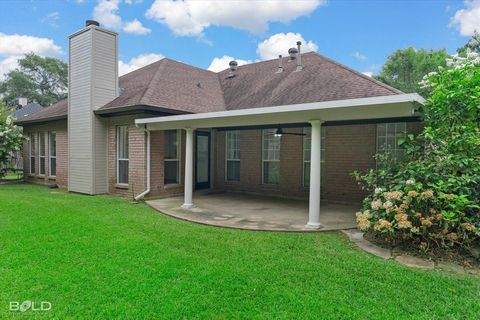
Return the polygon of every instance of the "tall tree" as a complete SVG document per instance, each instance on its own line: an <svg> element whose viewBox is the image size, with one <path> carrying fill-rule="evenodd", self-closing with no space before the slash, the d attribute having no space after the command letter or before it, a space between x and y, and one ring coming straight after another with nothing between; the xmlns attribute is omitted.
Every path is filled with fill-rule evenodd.
<svg viewBox="0 0 480 320"><path fill-rule="evenodd" d="M437 71L439 66L445 67L446 64L445 59L451 56L443 49L434 51L434 50L415 49L410 47L410 48L396 50L393 54L390 55L383 66L379 75L374 77L377 79L404 92L409 93L416 92L423 95L428 95L428 89L420 87L419 83L426 74L433 71Z"/></svg>
<svg viewBox="0 0 480 320"><path fill-rule="evenodd" d="M457 53L462 56L464 56L468 50L475 52L480 53L480 34L476 29L472 37L464 46L457 49Z"/></svg>
<svg viewBox="0 0 480 320"><path fill-rule="evenodd" d="M28 53L25 57L18 60L19 66L18 68L8 73L4 81L0 83L0 92L8 107L13 108L17 107L18 98L24 97L31 101L35 101L43 106L47 106L60 100L66 97L67 93L68 77L68 69L67 64L60 60L55 58L39 56L33 53Z"/></svg>

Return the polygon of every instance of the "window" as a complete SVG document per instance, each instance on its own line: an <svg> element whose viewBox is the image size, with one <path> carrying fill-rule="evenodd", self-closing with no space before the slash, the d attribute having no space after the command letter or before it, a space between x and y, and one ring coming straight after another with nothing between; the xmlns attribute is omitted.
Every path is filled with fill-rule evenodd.
<svg viewBox="0 0 480 320"><path fill-rule="evenodd" d="M30 169L29 172L31 174L35 174L35 135L34 133L30 133L29 136L29 161L30 159L29 168Z"/></svg>
<svg viewBox="0 0 480 320"><path fill-rule="evenodd" d="M128 126L118 126L117 129L117 184L128 184L129 166L128 133Z"/></svg>
<svg viewBox="0 0 480 320"><path fill-rule="evenodd" d="M263 150L262 154L263 170L263 184L278 184L280 179L280 148L281 136L275 134L277 129L264 129L262 133L263 135Z"/></svg>
<svg viewBox="0 0 480 320"><path fill-rule="evenodd" d="M303 183L304 187L310 187L310 170L311 148L311 127L304 128L303 149ZM321 184L324 184L326 175L325 174L325 127L321 126L321 144L320 148L321 150Z"/></svg>
<svg viewBox="0 0 480 320"><path fill-rule="evenodd" d="M226 131L226 181L240 181L240 131L236 130L234 131Z"/></svg>
<svg viewBox="0 0 480 320"><path fill-rule="evenodd" d="M391 156L394 161L398 161L403 157L405 152L403 147L399 146L400 139L405 139L406 133L406 122L400 123L385 123L377 125L377 152L380 154L387 154Z"/></svg>
<svg viewBox="0 0 480 320"><path fill-rule="evenodd" d="M180 136L180 131L176 130L167 130L164 132L165 142L165 146L164 169L164 184L179 184L180 174L180 146L179 142Z"/></svg>
<svg viewBox="0 0 480 320"><path fill-rule="evenodd" d="M39 139L39 175L45 175L46 165L46 147L45 134L44 132L40 132L38 135Z"/></svg>
<svg viewBox="0 0 480 320"><path fill-rule="evenodd" d="M51 131L50 133L49 131L49 176L54 177L56 176L56 133L55 131Z"/></svg>

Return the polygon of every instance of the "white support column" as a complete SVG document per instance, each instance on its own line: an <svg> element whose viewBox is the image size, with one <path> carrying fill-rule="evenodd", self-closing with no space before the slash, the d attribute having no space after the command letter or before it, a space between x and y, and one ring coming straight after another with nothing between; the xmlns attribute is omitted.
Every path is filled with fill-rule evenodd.
<svg viewBox="0 0 480 320"><path fill-rule="evenodd" d="M194 150L193 135L194 130L191 128L185 128L186 134L185 159L185 173L184 196L184 203L181 208L190 209L193 207L192 195L193 191L193 154Z"/></svg>
<svg viewBox="0 0 480 320"><path fill-rule="evenodd" d="M320 219L320 201L321 179L321 127L322 121L318 120L310 120L311 128L311 148L310 171L310 179L309 202L309 219L306 226L310 228L321 228Z"/></svg>

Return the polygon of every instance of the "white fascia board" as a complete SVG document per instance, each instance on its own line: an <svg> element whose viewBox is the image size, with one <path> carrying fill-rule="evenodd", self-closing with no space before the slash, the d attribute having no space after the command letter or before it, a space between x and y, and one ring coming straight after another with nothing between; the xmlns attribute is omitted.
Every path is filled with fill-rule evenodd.
<svg viewBox="0 0 480 320"><path fill-rule="evenodd" d="M260 125L296 123L302 123L314 120L331 121L377 119L414 116L415 110L426 101L417 94L395 95L332 101L257 108L203 113L138 119L134 122L138 125L145 125L148 130L166 130L182 128L206 128Z"/></svg>

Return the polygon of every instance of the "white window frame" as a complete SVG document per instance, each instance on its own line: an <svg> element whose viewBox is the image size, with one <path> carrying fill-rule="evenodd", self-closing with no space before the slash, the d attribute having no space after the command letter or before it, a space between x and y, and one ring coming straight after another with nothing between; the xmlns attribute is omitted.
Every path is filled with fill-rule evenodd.
<svg viewBox="0 0 480 320"><path fill-rule="evenodd" d="M176 131L177 145L177 158L168 159L164 157L164 169L163 167L164 173L164 181L163 181L165 186L176 186L180 184L181 176L181 140L182 142L181 135L181 130L165 130L165 132L168 131ZM165 171L166 165L165 167L165 162L178 162L177 169L177 171L176 182L172 183L165 183ZM164 151L165 149L166 143L166 139L164 139ZM166 135L163 136L166 137Z"/></svg>
<svg viewBox="0 0 480 320"><path fill-rule="evenodd" d="M128 186L129 182L129 175L127 171L127 182L119 182L120 174L120 161L124 161L128 162L128 171L129 171L130 168L129 163L129 134L128 125L118 125L116 128L116 183L117 185ZM125 128L126 130L126 136L127 154L127 158L121 158L119 157L120 151L119 149L120 145L120 137L119 133L121 128Z"/></svg>
<svg viewBox="0 0 480 320"><path fill-rule="evenodd" d="M38 167L39 169L38 176L43 177L46 175L47 163L46 164L47 156L46 158L47 148L46 133L44 132L39 132L38 135L38 142L39 160ZM43 156L42 153L41 142L43 139ZM42 171L42 158L43 160L43 174Z"/></svg>
<svg viewBox="0 0 480 320"><path fill-rule="evenodd" d="M276 133L277 129L263 129L262 132L262 184L269 185L279 185L280 183L280 175L281 171L280 167L281 149L281 136L277 136ZM273 137L278 138L279 145L278 156L278 160L265 159L265 136L270 132ZM265 177L264 172L265 166L265 162L278 162L279 164L279 179L278 183L275 183L265 182Z"/></svg>
<svg viewBox="0 0 480 320"><path fill-rule="evenodd" d="M36 171L36 167L35 148L35 133L30 133L29 136L29 174L31 175L35 175ZM32 168L32 158L33 160L33 171Z"/></svg>
<svg viewBox="0 0 480 320"><path fill-rule="evenodd" d="M57 165L56 146L56 131L51 131L49 132L48 133L48 171L49 177L55 178L56 176ZM52 139L53 133L55 136L55 156L51 155L53 154L52 145L53 147ZM52 174L52 168L51 163L52 165L52 159L55 159L56 164L55 165L55 174Z"/></svg>
<svg viewBox="0 0 480 320"><path fill-rule="evenodd" d="M404 148L398 145L398 139L401 138L405 139L406 137L407 126L406 122L399 122L395 123L378 123L376 130L376 150L378 154L389 152L393 153L393 160L398 162L397 153L404 152ZM390 126L394 126L394 133L389 135L388 130ZM388 147L388 138L393 139L393 147ZM386 147L382 147L380 144L380 141L383 137ZM385 131L382 136L380 130L381 126L385 126Z"/></svg>
<svg viewBox="0 0 480 320"><path fill-rule="evenodd" d="M310 153L311 151L311 127L304 127L303 130L304 135L303 138L303 152L302 175L302 183L303 187L308 188L309 184L306 183L305 178L305 164L310 164L311 160L310 157L306 157L305 154L306 150L305 145L306 140L310 140ZM325 141L326 130L325 126L321 126L321 144L320 148L321 152L321 183L324 184L326 179L325 166L325 150L326 152Z"/></svg>
<svg viewBox="0 0 480 320"><path fill-rule="evenodd" d="M229 130L225 132L225 181L228 182L236 182L240 181L240 176L238 180L229 180L228 177L228 162L230 161L234 161L239 163L239 165L241 160L240 155L240 130ZM234 135L233 140L237 140L236 145L239 147L234 149L238 150L238 158L229 158L229 151L230 147L232 147L231 139L230 135ZM232 152L233 155L236 152ZM235 144L232 146L235 147Z"/></svg>

